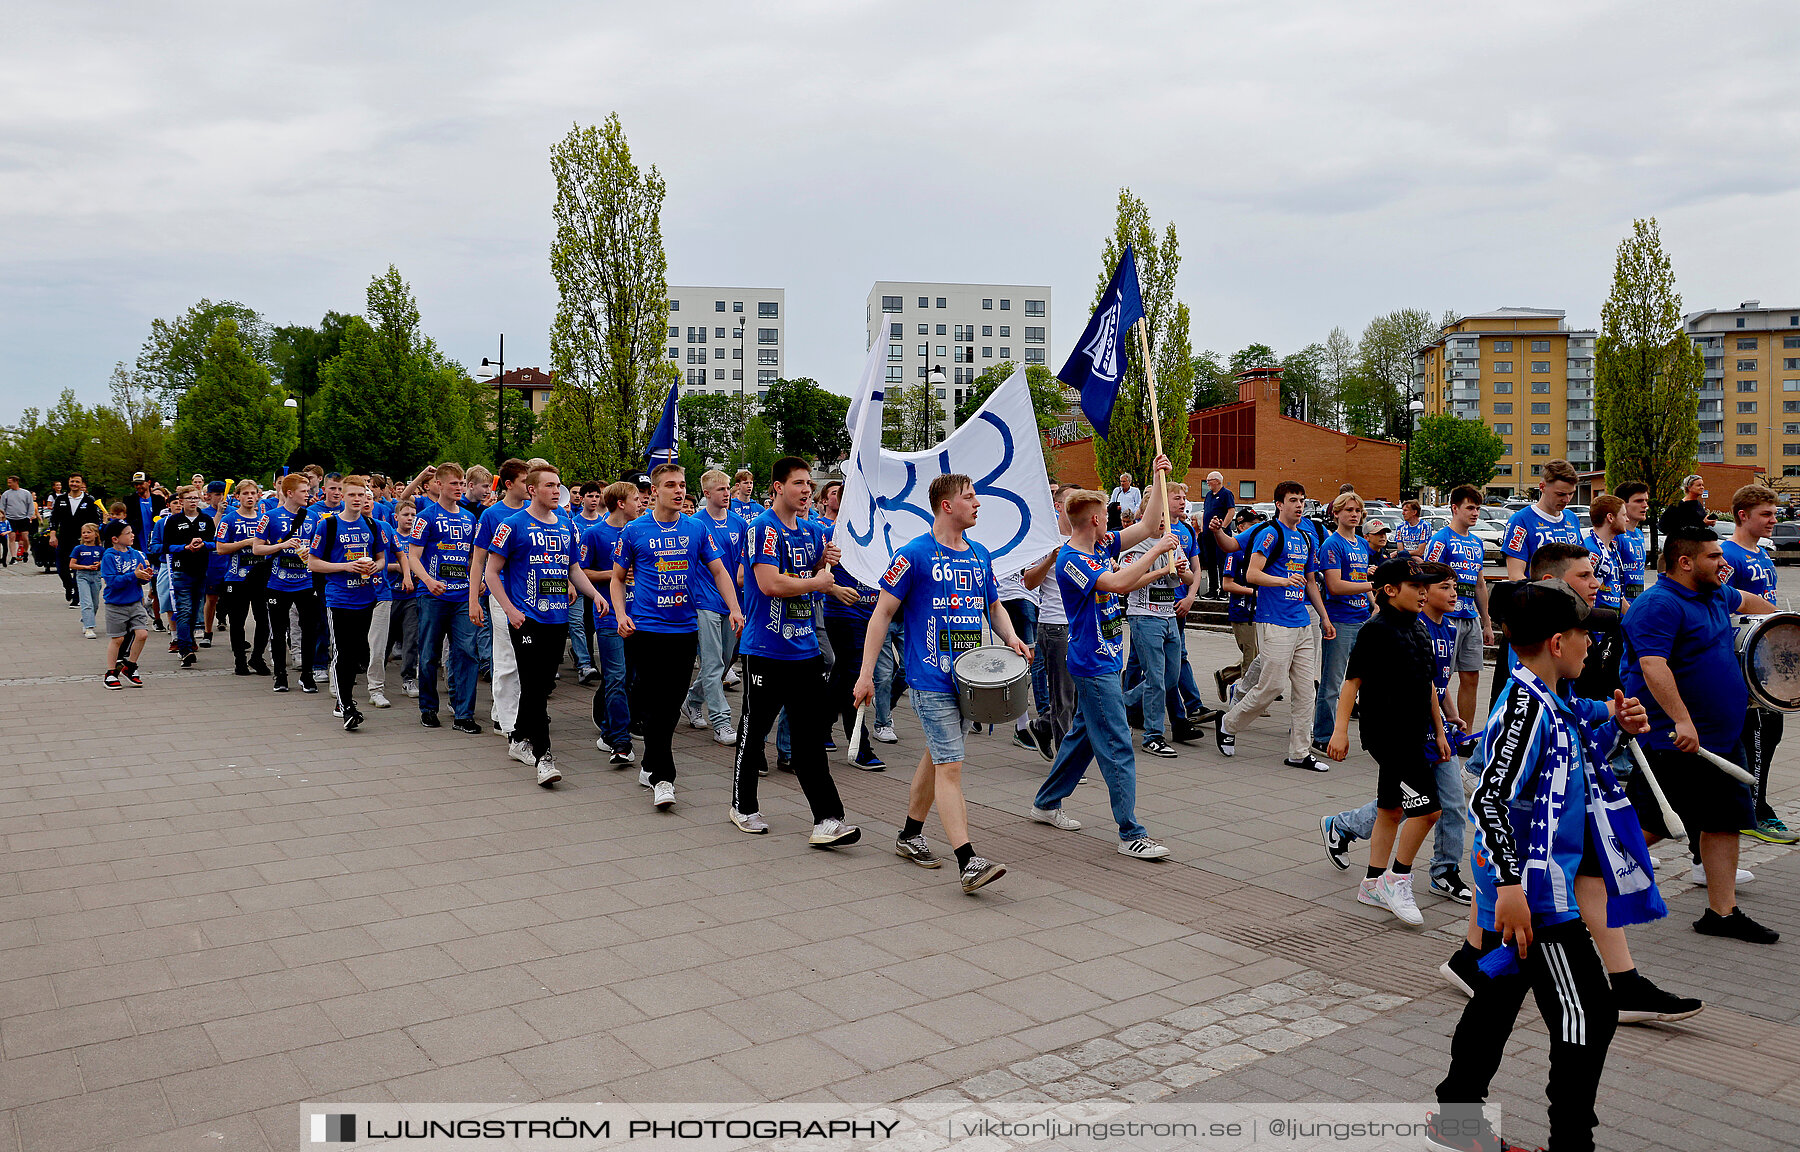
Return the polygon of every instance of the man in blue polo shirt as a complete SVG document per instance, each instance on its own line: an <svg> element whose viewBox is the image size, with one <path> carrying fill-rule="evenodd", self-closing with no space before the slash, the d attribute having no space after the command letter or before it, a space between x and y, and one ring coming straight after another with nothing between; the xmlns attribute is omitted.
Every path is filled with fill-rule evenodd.
<svg viewBox="0 0 1800 1152"><path fill-rule="evenodd" d="M1780 935L1747 917L1735 903L1740 830L1754 825L1752 790L1699 755L1701 748L1732 761L1738 756L1749 698L1734 646L1733 613L1764 614L1775 610L1767 600L1724 583L1724 553L1712 529L1681 526L1665 539L1662 577L1636 601L1622 619L1625 635L1624 692L1643 702L1650 716L1650 732L1639 738L1664 794L1691 836L1698 836L1709 909L1693 926L1697 932L1769 945ZM1653 840L1668 834L1661 810L1640 771L1627 787L1646 834Z"/></svg>

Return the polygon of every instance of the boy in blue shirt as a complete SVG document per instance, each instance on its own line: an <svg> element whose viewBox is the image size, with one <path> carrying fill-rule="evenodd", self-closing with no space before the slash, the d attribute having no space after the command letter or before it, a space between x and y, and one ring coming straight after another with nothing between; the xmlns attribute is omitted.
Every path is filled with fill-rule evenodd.
<svg viewBox="0 0 1800 1152"><path fill-rule="evenodd" d="M1450 521L1427 541L1425 560L1447 566L1456 578L1457 601L1449 616L1454 632L1453 666L1457 681L1456 715L1472 718L1477 706L1478 683L1484 660L1484 646L1495 641L1489 614L1484 542L1470 531L1478 519L1482 495L1471 485L1459 485L1450 492Z"/></svg>
<svg viewBox="0 0 1800 1152"><path fill-rule="evenodd" d="M278 481L279 504L261 518L252 554L272 558L267 583L267 603L271 632L271 653L274 658L274 693L289 692L286 664L289 651L288 635L290 611L298 612L300 637L299 679L302 692L310 694L317 691L311 662L316 649L321 611L307 559L308 537L302 534L307 517L303 504L309 479L302 473L291 473Z"/></svg>
<svg viewBox="0 0 1800 1152"><path fill-rule="evenodd" d="M219 520L215 540L216 553L225 559L223 604L237 675L269 675L270 671L263 659L270 633L265 590L257 595L255 575L256 560L250 549L254 546L263 514L259 505L259 488L255 482L245 479L237 485L237 502L225 510ZM246 643L245 618L247 613L254 618L254 644Z"/></svg>
<svg viewBox="0 0 1800 1152"><path fill-rule="evenodd" d="M355 731L365 720L355 701L355 678L369 664L369 636L376 597L376 586L386 565L386 540L380 525L366 515L370 504L367 477L355 475L342 478L343 510L316 518L309 550L308 569L325 579L324 596L330 615L336 658L332 679L338 705L333 714L342 718L345 731Z"/></svg>
<svg viewBox="0 0 1800 1152"><path fill-rule="evenodd" d="M593 685L599 678L589 637L593 627L590 617L591 603L581 596L571 599L569 619L570 644L577 671L577 683L584 687ZM581 550L581 541L590 529L606 518L603 498L604 486L595 481L587 481L580 486L578 501L568 509L577 534L578 563Z"/></svg>
<svg viewBox="0 0 1800 1152"><path fill-rule="evenodd" d="M1578 474L1567 461L1558 459L1547 462L1541 472L1539 495L1536 503L1517 510L1509 519L1502 542L1502 550L1508 581L1529 580L1532 561L1538 549L1547 544L1560 543L1585 547L1582 528L1575 514L1566 510L1578 484ZM1506 640L1503 634L1498 639L1497 668L1510 666ZM1494 676L1490 694L1490 710L1505 686L1505 676Z"/></svg>
<svg viewBox="0 0 1800 1152"><path fill-rule="evenodd" d="M526 477L531 465L515 458L503 462L499 475L500 497L477 514L475 535L471 552L468 614L476 629L476 641L484 672L491 678L491 719L495 733L506 735L512 744L519 699L519 679L505 613L495 617L486 613L484 578L489 543L500 524L523 510L529 498Z"/></svg>
<svg viewBox="0 0 1800 1152"><path fill-rule="evenodd" d="M592 720L597 731L596 748L608 754L611 767L622 768L634 762L624 646L617 629L616 613L599 611L596 605L591 642L600 683L594 694L591 710ZM581 529L578 562L591 581L605 594L610 605L615 546L635 507L639 495L635 484L619 481L607 486L601 494L606 514L600 521Z"/></svg>
<svg viewBox="0 0 1800 1152"><path fill-rule="evenodd" d="M1734 493L1732 508L1735 525L1732 537L1720 543L1724 561L1723 576L1727 585L1774 603L1777 593L1777 574L1773 560L1759 543L1771 533L1777 519L1778 493L1761 485L1746 485ZM1743 744L1750 767L1757 780L1754 791L1755 823L1746 825L1742 833L1774 844L1793 844L1798 839L1776 815L1766 799L1768 773L1773 754L1783 735L1783 713L1762 709L1752 703L1746 714Z"/></svg>
<svg viewBox="0 0 1800 1152"><path fill-rule="evenodd" d="M101 537L107 548L100 559L108 638L108 669L104 677L105 688L119 691L122 678L138 688L144 685L137 673L138 661L148 635L148 614L144 604L143 585L153 579L154 575L142 553L132 547L133 533L128 523L117 521L104 525ZM127 636L131 637L127 657L122 650Z"/></svg>
<svg viewBox="0 0 1800 1152"><path fill-rule="evenodd" d="M699 651L699 672L684 701L684 711L692 728L711 729L715 743L733 747L737 742L723 683L724 670L735 660L737 636L730 627L726 604L709 581L699 581L695 588ZM743 584L742 557L748 524L730 509L728 480L723 472L709 469L700 479L703 502L694 514L709 529L735 583Z"/></svg>
<svg viewBox="0 0 1800 1152"><path fill-rule="evenodd" d="M405 562L424 592L418 602L419 674L417 683L421 726L439 728L438 674L447 637L449 648L447 676L455 731L476 735L482 730L474 718L478 669L476 626L469 612L470 561L475 529L474 517L461 505L466 480L461 466L449 461L438 466L431 479L437 497L416 512Z"/></svg>

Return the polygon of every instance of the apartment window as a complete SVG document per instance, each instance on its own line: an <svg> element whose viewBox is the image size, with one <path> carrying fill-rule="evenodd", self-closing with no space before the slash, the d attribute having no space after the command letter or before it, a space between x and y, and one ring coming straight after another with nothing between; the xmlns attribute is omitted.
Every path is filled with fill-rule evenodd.
<svg viewBox="0 0 1800 1152"><path fill-rule="evenodd" d="M1249 500L1255 500L1255 482L1252 480L1244 480L1239 482L1239 490L1238 495L1240 499Z"/></svg>
<svg viewBox="0 0 1800 1152"><path fill-rule="evenodd" d="M929 357L929 345L924 345L922 344L917 346L917 354L921 357Z"/></svg>
<svg viewBox="0 0 1800 1152"><path fill-rule="evenodd" d="M725 350L722 346L714 349L714 360L721 360L725 358Z"/></svg>
<svg viewBox="0 0 1800 1152"><path fill-rule="evenodd" d="M1550 405L1546 403L1535 402L1531 404L1531 413L1534 415L1546 415L1550 414Z"/></svg>
<svg viewBox="0 0 1800 1152"><path fill-rule="evenodd" d="M1531 426L1531 435L1544 436L1550 434L1550 427L1548 423L1533 423Z"/></svg>
<svg viewBox="0 0 1800 1152"><path fill-rule="evenodd" d="M938 324L936 327L936 335L943 336L947 334L947 325L943 324Z"/></svg>
<svg viewBox="0 0 1800 1152"><path fill-rule="evenodd" d="M947 298L939 297L936 300L936 307L939 309L947 309Z"/></svg>
<svg viewBox="0 0 1800 1152"><path fill-rule="evenodd" d="M1736 349L1740 351L1747 350L1755 350L1758 346L1758 342L1756 338L1738 338L1736 342Z"/></svg>
<svg viewBox="0 0 1800 1152"><path fill-rule="evenodd" d="M1000 298L999 305L1000 310L1010 310L1010 299L1004 298Z"/></svg>
<svg viewBox="0 0 1800 1152"><path fill-rule="evenodd" d="M1782 390L1785 392L1800 392L1800 380L1790 379L1782 380Z"/></svg>
<svg viewBox="0 0 1800 1152"><path fill-rule="evenodd" d="M774 328L758 328L758 344L776 344L779 340L779 330Z"/></svg>
<svg viewBox="0 0 1800 1152"><path fill-rule="evenodd" d="M1530 343L1530 351L1534 353L1545 353L1550 351L1550 342L1547 340L1532 340Z"/></svg>
<svg viewBox="0 0 1800 1152"><path fill-rule="evenodd" d="M888 382L897 383L903 382L903 365L890 365L888 365L887 374L886 378Z"/></svg>
<svg viewBox="0 0 1800 1152"><path fill-rule="evenodd" d="M1045 351L1041 348L1029 348L1025 350L1025 363L1028 365L1036 364L1041 365L1045 363Z"/></svg>
<svg viewBox="0 0 1800 1152"><path fill-rule="evenodd" d="M993 310L994 304L994 300L991 298L983 298L981 306L983 310Z"/></svg>
<svg viewBox="0 0 1800 1152"><path fill-rule="evenodd" d="M930 326L927 324L919 324L917 327L917 335L924 336L930 334Z"/></svg>
<svg viewBox="0 0 1800 1152"><path fill-rule="evenodd" d="M1740 436L1752 436L1756 435L1757 424L1753 422L1738 422L1736 425L1736 434Z"/></svg>
<svg viewBox="0 0 1800 1152"><path fill-rule="evenodd" d="M733 368L731 375L731 379L735 381L742 381L744 378L743 368Z"/></svg>
<svg viewBox="0 0 1800 1152"><path fill-rule="evenodd" d="M1738 401L1736 407L1738 414L1753 414L1757 412L1757 401Z"/></svg>
<svg viewBox="0 0 1800 1152"><path fill-rule="evenodd" d="M930 307L930 298L925 296L921 296L917 298L919 308L926 309Z"/></svg>
<svg viewBox="0 0 1800 1152"><path fill-rule="evenodd" d="M917 370L918 377L922 379L927 377L928 373L927 367L923 365L920 365Z"/></svg>
<svg viewBox="0 0 1800 1152"><path fill-rule="evenodd" d="M1011 355L1010 348L1006 346L1001 346L999 350L999 357L1003 360L1011 360Z"/></svg>
<svg viewBox="0 0 1800 1152"><path fill-rule="evenodd" d="M777 371L764 369L758 371L758 377L757 381L759 385L763 385L775 383L779 379L779 375Z"/></svg>
<svg viewBox="0 0 1800 1152"><path fill-rule="evenodd" d="M1758 362L1756 359L1738 359L1736 362L1736 370L1741 372L1750 371L1756 371Z"/></svg>
<svg viewBox="0 0 1800 1152"><path fill-rule="evenodd" d="M721 300L719 301L715 301L715 311L723 313L726 309L726 302Z"/></svg>
<svg viewBox="0 0 1800 1152"><path fill-rule="evenodd" d="M964 325L958 324L955 325L954 338L956 341L961 342L965 340L965 330Z"/></svg>
<svg viewBox="0 0 1800 1152"><path fill-rule="evenodd" d="M670 299L668 302L668 308L671 312L679 310L680 304L680 300Z"/></svg>
<svg viewBox="0 0 1800 1152"><path fill-rule="evenodd" d="M675 360L680 358L680 349L676 347L671 347L668 351L670 360Z"/></svg>
<svg viewBox="0 0 1800 1152"><path fill-rule="evenodd" d="M992 337L994 334L993 325L983 325L981 329L981 335L984 337Z"/></svg>
<svg viewBox="0 0 1800 1152"><path fill-rule="evenodd" d="M1548 456L1550 453L1550 446L1546 443L1533 443L1530 447L1531 455L1536 456Z"/></svg>
<svg viewBox="0 0 1800 1152"><path fill-rule="evenodd" d="M1038 343L1040 344L1044 342L1044 333L1045 331L1043 327L1028 327L1024 328L1024 340L1026 344Z"/></svg>
<svg viewBox="0 0 1800 1152"><path fill-rule="evenodd" d="M1800 413L1800 401L1783 401L1783 413Z"/></svg>
<svg viewBox="0 0 1800 1152"><path fill-rule="evenodd" d="M1783 366L1784 370L1800 370L1800 358L1790 357L1783 360Z"/></svg>
<svg viewBox="0 0 1800 1152"><path fill-rule="evenodd" d="M668 337L671 339L679 339L681 332L679 326L673 325L668 326Z"/></svg>
<svg viewBox="0 0 1800 1152"><path fill-rule="evenodd" d="M1721 413L1723 401L1719 400L1700 400L1698 406L1698 412L1702 414L1713 413Z"/></svg>
<svg viewBox="0 0 1800 1152"><path fill-rule="evenodd" d="M1514 365L1512 361L1496 361L1493 366L1494 371L1500 373L1512 373L1514 369Z"/></svg>
<svg viewBox="0 0 1800 1152"><path fill-rule="evenodd" d="M1041 300L1025 300L1025 312L1026 316L1041 317L1045 315L1045 302Z"/></svg>
<svg viewBox="0 0 1800 1152"><path fill-rule="evenodd" d="M1783 424L1783 435L1800 436L1800 422L1787 422Z"/></svg>
<svg viewBox="0 0 1800 1152"><path fill-rule="evenodd" d="M983 346L981 354L983 359L991 359L993 355L993 350L992 346Z"/></svg>
<svg viewBox="0 0 1800 1152"><path fill-rule="evenodd" d="M887 313L899 313L903 311L903 298L899 296L882 296L882 312Z"/></svg>
<svg viewBox="0 0 1800 1152"><path fill-rule="evenodd" d="M1800 349L1800 336L1790 336L1783 339L1783 347L1789 349Z"/></svg>
<svg viewBox="0 0 1800 1152"><path fill-rule="evenodd" d="M1510 463L1500 463L1495 466L1495 474L1509 476L1513 474L1513 465Z"/></svg>
<svg viewBox="0 0 1800 1152"><path fill-rule="evenodd" d="M1510 381L1495 381L1492 386L1493 390L1496 394L1511 394L1513 391L1513 383Z"/></svg>
<svg viewBox="0 0 1800 1152"><path fill-rule="evenodd" d="M735 360L743 360L743 350L741 346L735 346L731 349L732 354L731 358Z"/></svg>
<svg viewBox="0 0 1800 1152"><path fill-rule="evenodd" d="M718 327L714 329L714 338L721 339L726 338L726 329L722 327Z"/></svg>
<svg viewBox="0 0 1800 1152"><path fill-rule="evenodd" d="M1509 340L1494 341L1493 348L1494 353L1511 353L1513 350L1513 342Z"/></svg>
<svg viewBox="0 0 1800 1152"><path fill-rule="evenodd" d="M1511 415L1513 412L1513 406L1511 402L1496 402L1493 406L1495 415Z"/></svg>
<svg viewBox="0 0 1800 1152"><path fill-rule="evenodd" d="M942 388L937 388L935 391L936 396L939 400L946 398L946 389Z"/></svg>
<svg viewBox="0 0 1800 1152"><path fill-rule="evenodd" d="M904 360L904 346L900 344L890 344L888 351L888 359L892 361Z"/></svg>
<svg viewBox="0 0 1800 1152"><path fill-rule="evenodd" d="M1800 477L1800 465L1783 465L1782 475L1785 477ZM1796 448L1800 448L1800 445L1795 445Z"/></svg>
<svg viewBox="0 0 1800 1152"><path fill-rule="evenodd" d="M1006 338L1010 337L1010 325L1000 325L998 335L1002 338Z"/></svg>
<svg viewBox="0 0 1800 1152"><path fill-rule="evenodd" d="M960 364L965 362L965 348L961 345L955 345L952 350L952 357L953 363ZM958 369L959 374L961 369Z"/></svg>
<svg viewBox="0 0 1800 1152"><path fill-rule="evenodd" d="M1530 470L1530 474L1533 476L1542 476L1543 465L1539 464L1532 464Z"/></svg>
<svg viewBox="0 0 1800 1152"><path fill-rule="evenodd" d="M1550 361L1533 361L1531 368L1532 374L1546 374L1550 372Z"/></svg>
<svg viewBox="0 0 1800 1152"><path fill-rule="evenodd" d="M1758 451L1758 446L1753 443L1740 443L1735 446L1736 450L1736 455L1742 457L1752 457L1757 455Z"/></svg>
<svg viewBox="0 0 1800 1152"><path fill-rule="evenodd" d="M1800 456L1800 443L1783 443L1783 456ZM1796 469L1792 466L1784 466L1784 475L1793 475L1800 473L1800 469ZM1800 428L1795 430L1800 433Z"/></svg>
<svg viewBox="0 0 1800 1152"><path fill-rule="evenodd" d="M702 363L706 363L706 349L702 348L692 348L688 348L687 363L691 364Z"/></svg>
<svg viewBox="0 0 1800 1152"><path fill-rule="evenodd" d="M725 369L721 368L716 368L714 371L714 380L725 380Z"/></svg>
<svg viewBox="0 0 1800 1152"><path fill-rule="evenodd" d="M1547 394L1550 390L1550 383L1547 381L1531 381L1531 392L1538 394Z"/></svg>
<svg viewBox="0 0 1800 1152"><path fill-rule="evenodd" d="M899 339L903 337L904 325L896 323L889 326L889 335L890 339Z"/></svg>
<svg viewBox="0 0 1800 1152"><path fill-rule="evenodd" d="M1502 444L1502 455L1507 456L1512 456L1514 452L1512 443L1508 442Z"/></svg>
<svg viewBox="0 0 1800 1152"><path fill-rule="evenodd" d="M779 302L759 302L758 307L758 318L771 319L779 318Z"/></svg>
<svg viewBox="0 0 1800 1152"><path fill-rule="evenodd" d="M936 346L936 356L940 359L948 355L947 346L941 345Z"/></svg>
<svg viewBox="0 0 1800 1152"><path fill-rule="evenodd" d="M1510 436L1513 432L1513 425L1509 422L1497 423L1493 425L1493 429L1496 434L1502 436Z"/></svg>
<svg viewBox="0 0 1800 1152"><path fill-rule="evenodd" d="M759 348L757 352L757 364L779 365L779 353L777 349L771 348Z"/></svg>
<svg viewBox="0 0 1800 1152"><path fill-rule="evenodd" d="M1741 328L1746 326L1746 320L1742 317L1738 317L1735 322L1737 327Z"/></svg>
<svg viewBox="0 0 1800 1152"><path fill-rule="evenodd" d="M734 301L732 307L732 312L735 314L741 314L744 309L743 301Z"/></svg>
<svg viewBox="0 0 1800 1152"><path fill-rule="evenodd" d="M1736 388L1737 393L1753 393L1757 391L1758 382L1755 380L1738 380Z"/></svg>

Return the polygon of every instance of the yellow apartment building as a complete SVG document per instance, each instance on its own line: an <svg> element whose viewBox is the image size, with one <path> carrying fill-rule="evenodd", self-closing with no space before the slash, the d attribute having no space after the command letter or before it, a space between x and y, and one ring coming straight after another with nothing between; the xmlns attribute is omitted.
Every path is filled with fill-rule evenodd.
<svg viewBox="0 0 1800 1152"><path fill-rule="evenodd" d="M1439 338L1415 352L1413 390L1423 402L1425 414L1447 413L1488 424L1507 446L1485 494L1497 497L1529 495L1548 460L1566 459L1580 471L1599 469L1593 397L1595 331L1568 329L1563 310L1508 307L1468 316L1443 329Z"/></svg>
<svg viewBox="0 0 1800 1152"><path fill-rule="evenodd" d="M1704 383L1699 395L1699 461L1752 465L1779 491L1800 493L1800 307L1764 308L1759 300L1747 300L1736 309L1699 311L1684 317L1685 330L1705 357Z"/></svg>

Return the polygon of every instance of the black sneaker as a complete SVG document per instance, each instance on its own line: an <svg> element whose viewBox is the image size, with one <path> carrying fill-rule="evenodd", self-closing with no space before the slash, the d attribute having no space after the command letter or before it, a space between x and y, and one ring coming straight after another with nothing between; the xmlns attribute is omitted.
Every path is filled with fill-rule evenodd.
<svg viewBox="0 0 1800 1152"><path fill-rule="evenodd" d="M441 720L437 713L433 712L421 712L420 717L421 726L428 728L442 728Z"/></svg>
<svg viewBox="0 0 1800 1152"><path fill-rule="evenodd" d="M1204 727L1181 717L1171 717L1169 723L1169 730L1168 737L1175 742L1185 744L1191 743L1203 737Z"/></svg>
<svg viewBox="0 0 1800 1152"><path fill-rule="evenodd" d="M1352 837L1337 830L1334 816L1327 815L1320 818L1321 834L1328 860L1334 867L1341 871L1349 870L1350 865L1346 855L1353 841Z"/></svg>
<svg viewBox="0 0 1800 1152"><path fill-rule="evenodd" d="M233 674L237 676L242 676L247 677L252 674L249 668L245 663L240 662L235 665Z"/></svg>
<svg viewBox="0 0 1800 1152"><path fill-rule="evenodd" d="M290 690L288 682L284 679L276 679L272 687L273 693L288 693Z"/></svg>
<svg viewBox="0 0 1800 1152"><path fill-rule="evenodd" d="M1677 996L1660 988L1647 978L1635 972L1628 976L1614 976L1612 980L1614 997L1620 1024L1656 1022L1670 1022L1690 1018L1703 1010L1705 1004L1698 998Z"/></svg>
<svg viewBox="0 0 1800 1152"><path fill-rule="evenodd" d="M1015 729L1012 744L1017 747L1033 752L1037 751L1037 744L1026 729Z"/></svg>
<svg viewBox="0 0 1800 1152"><path fill-rule="evenodd" d="M616 750L610 755L609 764L612 768L617 769L631 765L634 761L629 748L628 748L623 750Z"/></svg>
<svg viewBox="0 0 1800 1152"><path fill-rule="evenodd" d="M166 633L168 630L160 618L153 619L153 630L160 633Z"/></svg>
<svg viewBox="0 0 1800 1152"><path fill-rule="evenodd" d="M345 731L354 731L364 722L364 715L353 706L344 713L343 724Z"/></svg>
<svg viewBox="0 0 1800 1152"><path fill-rule="evenodd" d="M1722 917L1710 908L1693 925L1695 931L1705 935L1735 939L1754 944L1773 944L1779 940L1779 933L1756 922L1743 913L1740 908L1734 907L1730 915Z"/></svg>
<svg viewBox="0 0 1800 1152"><path fill-rule="evenodd" d="M1155 756L1166 758L1174 758L1177 754L1176 750L1161 738L1154 738L1146 741L1142 744L1143 751Z"/></svg>
<svg viewBox="0 0 1800 1152"><path fill-rule="evenodd" d="M451 727L455 731L467 734L481 734L482 729L478 722L472 719L454 719Z"/></svg>
<svg viewBox="0 0 1800 1152"><path fill-rule="evenodd" d="M309 677L300 677L300 687L302 692L308 694L317 694L318 690L315 681Z"/></svg>
<svg viewBox="0 0 1800 1152"><path fill-rule="evenodd" d="M203 632L198 642L198 647L210 649L213 645L213 633L209 632Z"/></svg>
<svg viewBox="0 0 1800 1152"><path fill-rule="evenodd" d="M1215 682L1218 692L1219 697L1222 701L1226 699L1228 694L1228 686L1225 679L1223 669L1216 669L1214 673Z"/></svg>
<svg viewBox="0 0 1800 1152"><path fill-rule="evenodd" d="M1223 718L1222 716L1215 726L1215 736L1218 749L1222 754L1228 757L1235 756L1235 735L1226 733L1223 728Z"/></svg>
<svg viewBox="0 0 1800 1152"><path fill-rule="evenodd" d="M1328 756L1328 742L1315 739L1311 741L1310 747L1313 752L1322 756Z"/></svg>
<svg viewBox="0 0 1800 1152"><path fill-rule="evenodd" d="M1472 892L1460 875L1459 869L1453 867L1440 875L1433 876L1429 884L1430 890L1439 895L1465 905L1471 904Z"/></svg>
<svg viewBox="0 0 1800 1152"><path fill-rule="evenodd" d="M105 687L110 690L122 690L123 685L118 668L107 670L103 678L103 682Z"/></svg>
<svg viewBox="0 0 1800 1152"><path fill-rule="evenodd" d="M885 771L885 763L871 751L869 753L852 761L854 766L865 771Z"/></svg>
<svg viewBox="0 0 1800 1152"><path fill-rule="evenodd" d="M1054 763L1056 748L1053 742L1053 730L1048 720L1040 718L1032 721L1029 730L1035 746L1041 758L1047 763Z"/></svg>
<svg viewBox="0 0 1800 1152"><path fill-rule="evenodd" d="M257 658L253 658L248 662L248 666L251 672L258 676L267 676L271 675L271 670L264 660Z"/></svg>
<svg viewBox="0 0 1800 1152"><path fill-rule="evenodd" d="M1434 1113L1429 1113L1425 1146L1434 1152L1527 1152L1523 1147L1506 1142L1491 1130L1485 1119L1477 1116L1465 1123Z"/></svg>
<svg viewBox="0 0 1800 1152"><path fill-rule="evenodd" d="M1457 951L1447 961L1440 965L1438 970L1448 983L1466 996L1473 998L1476 988L1489 978L1479 967L1481 953L1464 941Z"/></svg>
<svg viewBox="0 0 1800 1152"><path fill-rule="evenodd" d="M778 756L776 763L777 770L789 773L793 772L789 759L785 757Z"/></svg>
<svg viewBox="0 0 1800 1152"><path fill-rule="evenodd" d="M1297 759L1283 759L1283 765L1290 767L1318 773L1329 772L1330 764L1321 761L1309 753Z"/></svg>
<svg viewBox="0 0 1800 1152"><path fill-rule="evenodd" d="M191 667L197 663L197 655L193 652L188 652L182 656L180 663L183 668Z"/></svg>
<svg viewBox="0 0 1800 1152"><path fill-rule="evenodd" d="M124 678L132 687L144 687L144 681L138 673L138 665L130 661L123 661L121 667Z"/></svg>

